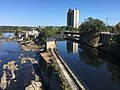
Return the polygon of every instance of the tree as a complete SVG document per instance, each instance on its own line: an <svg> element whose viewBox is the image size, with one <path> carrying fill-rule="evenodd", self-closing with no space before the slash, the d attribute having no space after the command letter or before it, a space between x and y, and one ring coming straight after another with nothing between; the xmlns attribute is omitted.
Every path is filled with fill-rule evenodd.
<svg viewBox="0 0 120 90"><path fill-rule="evenodd" d="M84 20L86 21L82 23L80 27L80 31L81 33L84 32L86 33L87 32L95 30L99 32L104 30L106 27L105 28L105 23L103 23L103 21L98 20L100 19L94 19L91 17L90 17L86 20Z"/></svg>
<svg viewBox="0 0 120 90"><path fill-rule="evenodd" d="M2 33L0 30L0 35L1 37Z"/></svg>
<svg viewBox="0 0 120 90"><path fill-rule="evenodd" d="M120 21L115 27L115 32L116 30L117 34L120 34Z"/></svg>
<svg viewBox="0 0 120 90"><path fill-rule="evenodd" d="M62 26L60 29L60 31L66 31L67 30L67 26Z"/></svg>
<svg viewBox="0 0 120 90"><path fill-rule="evenodd" d="M59 28L50 26L48 27L46 27L41 30L41 34L45 36L46 37L55 37L57 32L59 31Z"/></svg>
<svg viewBox="0 0 120 90"><path fill-rule="evenodd" d="M85 43L90 46L97 47L100 39L100 32L104 30L106 27L104 23L103 22L103 21L98 20L100 19L94 19L91 17L90 17L86 20L84 20L86 21L82 23L80 27L80 42Z"/></svg>
<svg viewBox="0 0 120 90"><path fill-rule="evenodd" d="M73 26L67 26L67 30L72 31L74 30Z"/></svg>

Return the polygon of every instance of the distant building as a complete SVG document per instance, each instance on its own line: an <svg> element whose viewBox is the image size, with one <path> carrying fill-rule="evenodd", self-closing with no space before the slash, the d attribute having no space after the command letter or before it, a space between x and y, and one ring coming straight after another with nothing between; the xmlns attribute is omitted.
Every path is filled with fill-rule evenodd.
<svg viewBox="0 0 120 90"><path fill-rule="evenodd" d="M28 37L33 38L37 39L35 38L39 36L39 32L33 28L32 30L27 31L23 31L20 33L18 33L18 37L20 40L21 42L23 39L27 39Z"/></svg>
<svg viewBox="0 0 120 90"><path fill-rule="evenodd" d="M25 38L31 37L29 38L33 38L37 39L35 38L39 36L39 32L33 28L34 29L28 31L24 31L23 30L22 35L23 33Z"/></svg>
<svg viewBox="0 0 120 90"><path fill-rule="evenodd" d="M79 10L75 9L76 10L69 9L67 13L67 26L71 26L75 28L79 28Z"/></svg>

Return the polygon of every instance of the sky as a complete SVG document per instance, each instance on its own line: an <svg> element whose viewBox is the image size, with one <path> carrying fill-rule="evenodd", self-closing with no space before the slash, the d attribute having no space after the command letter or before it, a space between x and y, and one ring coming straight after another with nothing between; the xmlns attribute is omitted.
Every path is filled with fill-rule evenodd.
<svg viewBox="0 0 120 90"><path fill-rule="evenodd" d="M66 25L67 21L67 13L68 9L78 9L80 12L80 23L85 22L83 21L89 17L97 18L105 22L106 24L106 18L108 18L108 25L114 25L120 21L120 0L0 0L0 26L4 26L2 25L9 26L51 26L49 25L55 26L59 26Z"/></svg>

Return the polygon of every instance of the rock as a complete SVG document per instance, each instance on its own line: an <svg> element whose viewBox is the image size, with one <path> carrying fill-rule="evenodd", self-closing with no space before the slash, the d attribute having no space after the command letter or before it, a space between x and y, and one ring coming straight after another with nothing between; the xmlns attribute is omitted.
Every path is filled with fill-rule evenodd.
<svg viewBox="0 0 120 90"><path fill-rule="evenodd" d="M16 76L15 75L14 71L11 71L12 75L11 79L15 79Z"/></svg>
<svg viewBox="0 0 120 90"><path fill-rule="evenodd" d="M17 82L17 80L14 80L14 82Z"/></svg>
<svg viewBox="0 0 120 90"><path fill-rule="evenodd" d="M19 69L17 68L18 66L19 65L15 65L15 61L12 61L8 62L8 63L3 65L3 69L7 69L11 71L11 75L8 76L12 76L11 79L15 79L16 76L15 75L14 71Z"/></svg>
<svg viewBox="0 0 120 90"><path fill-rule="evenodd" d="M0 85L1 89L4 89L2 90L6 89L7 85L6 76L6 72L3 72L3 76L2 76Z"/></svg>
<svg viewBox="0 0 120 90"><path fill-rule="evenodd" d="M3 69L6 69L7 68L7 64L4 64L3 67Z"/></svg>
<svg viewBox="0 0 120 90"><path fill-rule="evenodd" d="M8 80L8 85L10 85L10 80Z"/></svg>
<svg viewBox="0 0 120 90"><path fill-rule="evenodd" d="M41 82L36 82L32 80L31 83L35 90L40 90L40 89L42 86Z"/></svg>
<svg viewBox="0 0 120 90"><path fill-rule="evenodd" d="M35 73L35 80L36 82L39 81L39 75L38 77Z"/></svg>
<svg viewBox="0 0 120 90"><path fill-rule="evenodd" d="M22 56L18 56L19 60L21 57Z"/></svg>
<svg viewBox="0 0 120 90"><path fill-rule="evenodd" d="M15 65L15 61L10 61L10 63L9 61L7 65L9 70L12 71L18 70L17 66L19 65Z"/></svg>
<svg viewBox="0 0 120 90"><path fill-rule="evenodd" d="M27 90L42 90L42 83L41 82L37 82L33 80L32 80L30 85L24 89Z"/></svg>
<svg viewBox="0 0 120 90"><path fill-rule="evenodd" d="M36 90L31 86L33 85L29 85L29 86L24 89L26 90Z"/></svg>

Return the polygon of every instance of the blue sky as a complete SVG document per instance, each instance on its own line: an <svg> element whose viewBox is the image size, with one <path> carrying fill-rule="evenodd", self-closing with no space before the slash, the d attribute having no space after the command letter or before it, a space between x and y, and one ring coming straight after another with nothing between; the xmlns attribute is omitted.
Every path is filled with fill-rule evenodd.
<svg viewBox="0 0 120 90"><path fill-rule="evenodd" d="M97 18L104 21L105 23L106 19L107 18L111 18L113 19L108 19L108 24L113 25L120 21L120 0L0 0L0 25L14 25L14 26L18 25L22 26L20 25L26 26L24 25L31 26L37 26L58 25L66 25L66 15L67 11L69 8L74 9L79 9L80 11L80 22L82 22L89 17ZM118 20L115 20L116 19Z"/></svg>

